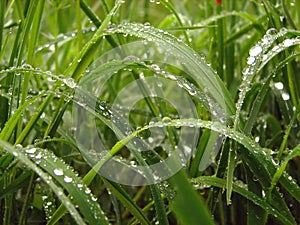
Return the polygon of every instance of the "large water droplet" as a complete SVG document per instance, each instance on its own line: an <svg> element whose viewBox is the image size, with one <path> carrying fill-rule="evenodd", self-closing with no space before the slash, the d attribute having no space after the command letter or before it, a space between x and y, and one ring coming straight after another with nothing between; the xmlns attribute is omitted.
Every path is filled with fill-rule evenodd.
<svg viewBox="0 0 300 225"><path fill-rule="evenodd" d="M68 183L72 182L73 179L71 177L65 176L64 179L65 182Z"/></svg>
<svg viewBox="0 0 300 225"><path fill-rule="evenodd" d="M60 176L64 175L63 174L63 170L61 169L54 169L54 171L53 171L55 175Z"/></svg>
<svg viewBox="0 0 300 225"><path fill-rule="evenodd" d="M291 39L285 39L283 42L283 46L286 47L292 46L294 43L295 42Z"/></svg>
<svg viewBox="0 0 300 225"><path fill-rule="evenodd" d="M274 84L275 88L279 89L277 90L281 90L285 87L284 86L282 82L278 82Z"/></svg>
<svg viewBox="0 0 300 225"><path fill-rule="evenodd" d="M64 78L63 81L65 84L71 88L75 88L76 86L76 84L73 78Z"/></svg>
<svg viewBox="0 0 300 225"><path fill-rule="evenodd" d="M281 96L282 96L283 100L287 101L288 100L290 99L290 95L288 94L289 93L283 92Z"/></svg>
<svg viewBox="0 0 300 225"><path fill-rule="evenodd" d="M250 49L249 54L249 55L254 57L260 54L263 50L263 49L260 45L256 45Z"/></svg>
<svg viewBox="0 0 300 225"><path fill-rule="evenodd" d="M32 154L36 152L36 148L30 148L32 149L28 149L27 148L26 153L31 154Z"/></svg>

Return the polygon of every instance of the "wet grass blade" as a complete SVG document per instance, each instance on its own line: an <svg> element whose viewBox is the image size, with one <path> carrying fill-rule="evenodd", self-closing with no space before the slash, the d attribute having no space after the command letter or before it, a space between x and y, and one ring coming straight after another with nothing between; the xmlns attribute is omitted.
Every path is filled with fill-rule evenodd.
<svg viewBox="0 0 300 225"><path fill-rule="evenodd" d="M243 186L236 183L233 183L233 192L235 192L241 195L255 204L259 206L263 209L269 212L276 218L282 222L284 224L288 224L292 225L295 224L294 221L289 220L286 216L279 211L275 209L269 204L265 202L262 198L255 194L247 190L247 188L245 184ZM225 188L226 186L225 180L219 178L213 177L200 176L191 180L194 182L199 182L199 184L203 184L220 188Z"/></svg>
<svg viewBox="0 0 300 225"><path fill-rule="evenodd" d="M0 146L10 153L12 154L41 177L42 180L49 185L49 186L56 195L65 206L78 224L82 225L85 224L84 220L76 209L74 204L70 201L64 193L62 189L57 185L55 183L51 178L51 176L47 173L46 173L34 163L30 160L30 158L25 155L23 149L19 149L15 147L12 146L6 142L4 142L0 140Z"/></svg>

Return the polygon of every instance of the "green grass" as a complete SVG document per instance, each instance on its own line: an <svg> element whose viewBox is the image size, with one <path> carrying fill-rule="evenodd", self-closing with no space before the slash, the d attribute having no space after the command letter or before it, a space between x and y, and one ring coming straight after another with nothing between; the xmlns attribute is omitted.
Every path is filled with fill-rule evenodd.
<svg viewBox="0 0 300 225"><path fill-rule="evenodd" d="M141 1L43 0L13 0L0 2L0 223L4 225L17 224L202 224L238 225L243 224L288 225L299 224L300 198L300 142L300 84L298 75L300 70L300 0L244 1L223 1L218 5L215 1L145 0Z"/></svg>

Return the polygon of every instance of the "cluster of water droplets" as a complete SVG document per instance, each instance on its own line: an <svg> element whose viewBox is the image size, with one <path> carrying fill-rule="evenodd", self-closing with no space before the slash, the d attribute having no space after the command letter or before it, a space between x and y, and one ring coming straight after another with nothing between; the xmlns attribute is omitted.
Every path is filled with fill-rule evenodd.
<svg viewBox="0 0 300 225"><path fill-rule="evenodd" d="M53 171L48 173L52 173L56 180L61 180L67 185L71 185L78 188L79 192L84 193L85 197L84 199L94 213L95 218L103 217L102 212L98 204L96 203L97 199L92 194L90 189L85 185L82 182L78 176L69 165L65 164L62 160L57 157L51 152L44 149L38 148L34 146L28 146L24 148L24 153L36 164L47 170L51 170ZM52 176L49 176L48 180L52 180ZM54 166L57 165L57 167Z"/></svg>
<svg viewBox="0 0 300 225"><path fill-rule="evenodd" d="M123 33L123 34L132 36L133 35L147 40L148 41L158 42L161 43L162 38L163 40L164 41L173 44L177 43L181 43L187 46L188 45L184 44L180 38L177 38L171 35L166 31L161 29L153 28L149 22L145 22L144 24L123 22L119 25L111 24L106 31L106 34L119 33Z"/></svg>
<svg viewBox="0 0 300 225"><path fill-rule="evenodd" d="M55 44L63 44L76 38L78 34L77 30L63 34L59 34L57 38L56 39L49 42L37 48L36 51L37 52L43 51L47 50L51 52L54 52L55 48ZM87 34L95 32L97 28L95 26L91 26L93 27L85 28L82 30L82 34Z"/></svg>
<svg viewBox="0 0 300 225"><path fill-rule="evenodd" d="M257 72L273 57L281 51L290 46L294 45L299 42L299 38L290 39L286 39L281 43L271 48L277 39L286 35L288 31L285 27L278 31L274 28L270 28L266 33L260 41L249 50L249 56L247 60L247 66L243 71L242 78L242 82L239 89L240 90L239 97L238 101L236 105L236 110L237 108L235 119L235 124L237 124L239 116L243 103L246 93L251 89L252 81Z"/></svg>

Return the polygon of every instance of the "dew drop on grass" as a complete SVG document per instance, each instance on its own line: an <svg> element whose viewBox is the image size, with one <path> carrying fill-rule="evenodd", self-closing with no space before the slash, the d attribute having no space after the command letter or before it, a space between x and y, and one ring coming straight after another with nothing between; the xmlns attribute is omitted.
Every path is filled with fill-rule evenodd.
<svg viewBox="0 0 300 225"><path fill-rule="evenodd" d="M54 171L53 171L55 175L60 176L64 175L63 174L63 170L61 169L54 169Z"/></svg>
<svg viewBox="0 0 300 225"><path fill-rule="evenodd" d="M30 154L34 154L36 152L36 148L29 148L31 149L27 149L26 152L26 153Z"/></svg>
<svg viewBox="0 0 300 225"><path fill-rule="evenodd" d="M294 44L294 41L291 39L285 39L283 42L283 46L286 47L288 47Z"/></svg>
<svg viewBox="0 0 300 225"><path fill-rule="evenodd" d="M136 62L140 61L140 58L136 56L132 55L130 55L126 57L123 59L123 62L132 62L130 61Z"/></svg>
<svg viewBox="0 0 300 225"><path fill-rule="evenodd" d="M281 94L283 100L287 101L288 100L290 99L290 95L288 93L284 92Z"/></svg>
<svg viewBox="0 0 300 225"><path fill-rule="evenodd" d="M169 117L163 117L162 120L162 122L167 124L171 123L171 118Z"/></svg>
<svg viewBox="0 0 300 225"><path fill-rule="evenodd" d="M251 65L255 63L255 57L251 56L249 58L248 56L247 63L249 65Z"/></svg>
<svg viewBox="0 0 300 225"><path fill-rule="evenodd" d="M65 84L71 88L75 88L76 86L76 84L73 78L64 78L63 81Z"/></svg>
<svg viewBox="0 0 300 225"><path fill-rule="evenodd" d="M278 88L276 89L281 90L285 87L284 86L282 82L277 82L274 84L275 88Z"/></svg>
<svg viewBox="0 0 300 225"><path fill-rule="evenodd" d="M68 183L72 182L73 179L71 177L65 176L64 179L65 182Z"/></svg>
<svg viewBox="0 0 300 225"><path fill-rule="evenodd" d="M254 57L260 54L263 50L263 49L260 45L256 45L250 49L249 54L249 55Z"/></svg>

